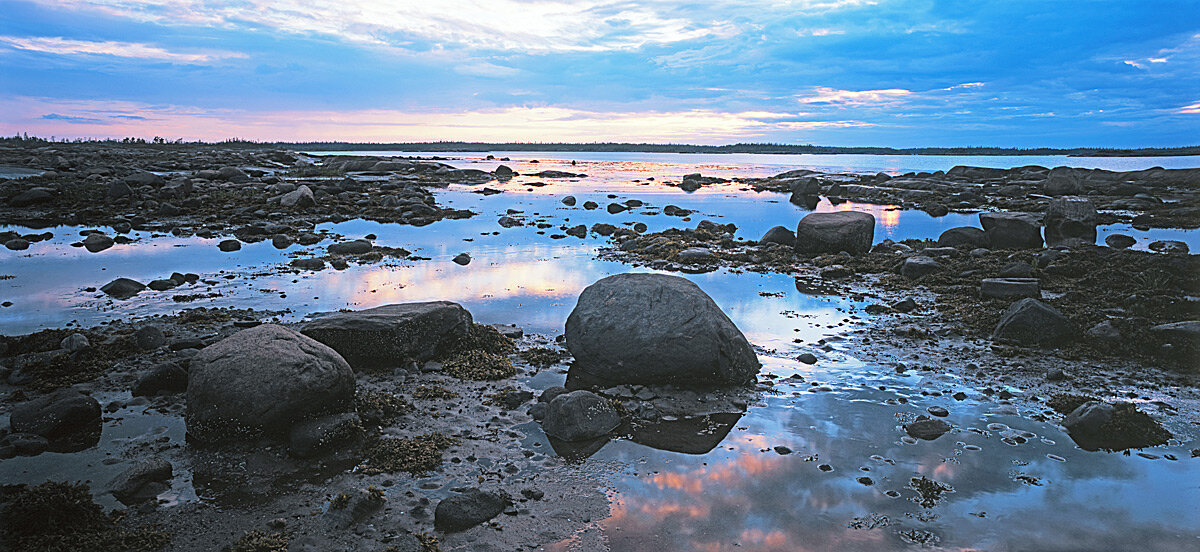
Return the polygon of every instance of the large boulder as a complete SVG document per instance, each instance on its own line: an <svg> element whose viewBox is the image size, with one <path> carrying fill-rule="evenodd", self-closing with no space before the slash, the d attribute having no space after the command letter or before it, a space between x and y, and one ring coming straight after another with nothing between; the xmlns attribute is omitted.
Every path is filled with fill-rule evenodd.
<svg viewBox="0 0 1200 552"><path fill-rule="evenodd" d="M1010 212L998 212L994 213L979 213L979 220L988 239L990 247L998 249L1018 249L1039 248L1043 243L1038 217L1028 213Z"/></svg>
<svg viewBox="0 0 1200 552"><path fill-rule="evenodd" d="M836 212L809 213L797 225L795 247L796 253L809 254L835 253L846 251L852 254L866 253L870 250L873 239L875 220L872 214L853 211L840 211Z"/></svg>
<svg viewBox="0 0 1200 552"><path fill-rule="evenodd" d="M399 365L406 360L424 361L432 358L468 334L473 324L471 314L456 303L445 301L393 304L353 312L340 312L318 318L302 325L300 331L305 335L333 348L357 369Z"/></svg>
<svg viewBox="0 0 1200 552"><path fill-rule="evenodd" d="M986 278L981 280L980 295L986 298L992 298L1005 300L1029 297L1033 298L1040 297L1040 281L1035 278Z"/></svg>
<svg viewBox="0 0 1200 552"><path fill-rule="evenodd" d="M187 390L187 426L189 434L202 440L212 440L226 436L282 433L300 421L327 414L353 410L355 382L353 370L337 352L319 342L290 329L272 324L265 324L238 332L202 350L191 360Z"/></svg>
<svg viewBox="0 0 1200 552"><path fill-rule="evenodd" d="M543 422L543 428L547 435L566 441L582 441L604 436L618 427L622 420L611 403L598 395L586 390L578 390L556 396L548 405Z"/></svg>
<svg viewBox="0 0 1200 552"><path fill-rule="evenodd" d="M968 245L974 248L986 248L990 246L990 243L985 232L978 228L964 226L951 228L943 232L938 239L936 244L940 247L956 247L962 245Z"/></svg>
<svg viewBox="0 0 1200 552"><path fill-rule="evenodd" d="M1021 345L1041 345L1052 344L1067 340L1076 333L1076 326L1058 311L1034 298L1025 298L1015 302L1004 312L993 333L993 339L1011 341Z"/></svg>
<svg viewBox="0 0 1200 552"><path fill-rule="evenodd" d="M585 288L566 322L565 336L568 348L577 360L570 370L578 374L613 383L746 384L752 382L760 367L756 355L744 336L709 296L693 283L683 278L667 275L630 273L606 277Z"/></svg>
<svg viewBox="0 0 1200 552"><path fill-rule="evenodd" d="M1089 199L1077 197L1061 197L1051 201L1044 215L1045 239L1048 245L1091 245L1096 243L1098 218L1096 208Z"/></svg>
<svg viewBox="0 0 1200 552"><path fill-rule="evenodd" d="M907 258L901 266L901 275L907 279L914 280L935 272L940 268L940 264L934 258L922 255Z"/></svg>

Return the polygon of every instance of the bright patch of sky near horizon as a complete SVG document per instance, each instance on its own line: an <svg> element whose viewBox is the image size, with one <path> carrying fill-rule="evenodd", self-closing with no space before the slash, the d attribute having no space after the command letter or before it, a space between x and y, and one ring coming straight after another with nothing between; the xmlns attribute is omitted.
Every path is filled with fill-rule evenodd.
<svg viewBox="0 0 1200 552"><path fill-rule="evenodd" d="M1194 2L1112 1L770 0L736 0L710 3L655 0L515 1L147 0L0 0L0 133L68 137L158 136L189 139L400 141L451 140L507 141L768 142L895 146L1174 146L1200 144L1200 5Z"/></svg>

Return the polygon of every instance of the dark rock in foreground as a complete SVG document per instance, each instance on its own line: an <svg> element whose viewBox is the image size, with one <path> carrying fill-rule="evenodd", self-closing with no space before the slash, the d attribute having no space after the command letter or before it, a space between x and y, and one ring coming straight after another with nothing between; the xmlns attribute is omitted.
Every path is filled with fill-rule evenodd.
<svg viewBox="0 0 1200 552"><path fill-rule="evenodd" d="M874 215L853 211L840 211L825 213L809 213L798 224L795 235L795 249L797 253L806 254L838 253L844 251L854 254L868 253L872 245L875 222Z"/></svg>
<svg viewBox="0 0 1200 552"><path fill-rule="evenodd" d="M189 435L208 441L262 433L272 434L286 431L303 420L331 413L344 412L353 408L355 381L352 369L333 349L292 330L273 324L265 324L236 333L202 350L191 362L187 392L187 427Z"/></svg>
<svg viewBox="0 0 1200 552"><path fill-rule="evenodd" d="M357 369L363 369L381 366L397 366L407 360L426 361L468 335L473 322L470 313L456 303L445 301L393 304L360 311L337 313L315 319L302 325L300 330L303 334L331 347Z"/></svg>
<svg viewBox="0 0 1200 552"><path fill-rule="evenodd" d="M570 371L611 383L744 384L752 382L760 367L757 357L743 335L708 295L693 283L680 277L656 274L620 274L601 279L584 290L566 323L567 346L577 360Z"/></svg>
<svg viewBox="0 0 1200 552"><path fill-rule="evenodd" d="M1074 324L1058 311L1036 299L1026 298L1013 303L1002 316L993 333L993 339L1011 341L1021 345L1046 345L1059 343L1068 339L1076 334L1077 330Z"/></svg>
<svg viewBox="0 0 1200 552"><path fill-rule="evenodd" d="M438 503L435 510L434 525L437 530L443 532L456 532L465 530L487 521L502 513L511 501L502 494L483 491L477 488L472 488L445 499Z"/></svg>
<svg viewBox="0 0 1200 552"><path fill-rule="evenodd" d="M605 399L589 391L578 390L556 396L548 405L543 422L543 428L547 435L566 441L583 441L606 435L617 427L622 420L611 403Z"/></svg>
<svg viewBox="0 0 1200 552"><path fill-rule="evenodd" d="M77 390L68 388L62 389L16 406L11 410L10 423L13 433L25 433L37 435L53 440L65 438L75 434L92 432L100 429L101 408L97 400Z"/></svg>
<svg viewBox="0 0 1200 552"><path fill-rule="evenodd" d="M952 228L945 231L938 237L937 244L940 247L954 247L962 245L969 245L976 248L985 248L990 246L990 243L985 232L978 228L964 226Z"/></svg>

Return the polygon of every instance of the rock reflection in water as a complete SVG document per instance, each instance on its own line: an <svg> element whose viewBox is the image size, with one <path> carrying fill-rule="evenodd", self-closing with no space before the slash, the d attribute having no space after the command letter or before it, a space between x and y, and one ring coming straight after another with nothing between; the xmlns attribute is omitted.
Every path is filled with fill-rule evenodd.
<svg viewBox="0 0 1200 552"><path fill-rule="evenodd" d="M661 420L653 422L635 422L631 429L631 441L659 450L699 455L708 453L719 445L742 417L743 413L718 413L704 416L687 417L675 420Z"/></svg>

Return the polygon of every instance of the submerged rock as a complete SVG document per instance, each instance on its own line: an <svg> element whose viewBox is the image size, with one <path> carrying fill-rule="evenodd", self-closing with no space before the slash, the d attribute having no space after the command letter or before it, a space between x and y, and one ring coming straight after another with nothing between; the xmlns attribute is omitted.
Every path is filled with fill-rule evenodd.
<svg viewBox="0 0 1200 552"><path fill-rule="evenodd" d="M676 276L656 274L620 274L601 279L584 289L566 323L566 344L576 360L570 370L578 376L587 376L611 383L746 384L752 382L760 367L757 357L744 336L708 295L692 282Z"/></svg>
<svg viewBox="0 0 1200 552"><path fill-rule="evenodd" d="M809 213L798 224L795 235L795 249L797 253L806 254L837 253L844 251L854 254L867 253L871 248L874 233L875 219L872 214L853 211L841 211L825 213Z"/></svg>
<svg viewBox="0 0 1200 552"><path fill-rule="evenodd" d="M1105 244L1114 249L1126 249L1136 244L1137 240L1130 236L1123 234L1111 234L1105 238Z"/></svg>
<svg viewBox="0 0 1200 552"><path fill-rule="evenodd" d="M542 424L546 434L564 441L583 441L606 435L620 425L621 419L611 403L598 395L586 390L578 390L558 395L549 403Z"/></svg>
<svg viewBox="0 0 1200 552"><path fill-rule="evenodd" d="M430 302L386 305L361 311L336 313L318 318L303 324L300 329L303 334L333 348L357 369L366 369L381 366L397 366L406 360L427 361L468 335L473 323L470 313L456 303L445 301Z"/></svg>
<svg viewBox="0 0 1200 552"><path fill-rule="evenodd" d="M265 324L238 332L204 349L192 359L187 390L187 426L188 434L207 441L263 433L272 434L286 431L300 421L327 414L347 411L353 408L355 381L353 371L336 351L317 341L292 330L273 324Z"/></svg>
<svg viewBox="0 0 1200 552"><path fill-rule="evenodd" d="M1014 303L1004 312L993 333L993 339L1011 341L1024 346L1055 344L1066 340L1075 335L1076 331L1075 325L1057 310L1033 298L1025 298Z"/></svg>
<svg viewBox="0 0 1200 552"><path fill-rule="evenodd" d="M327 247L328 254L333 255L358 255L368 253L374 248L370 241L363 239L350 241L332 244Z"/></svg>

